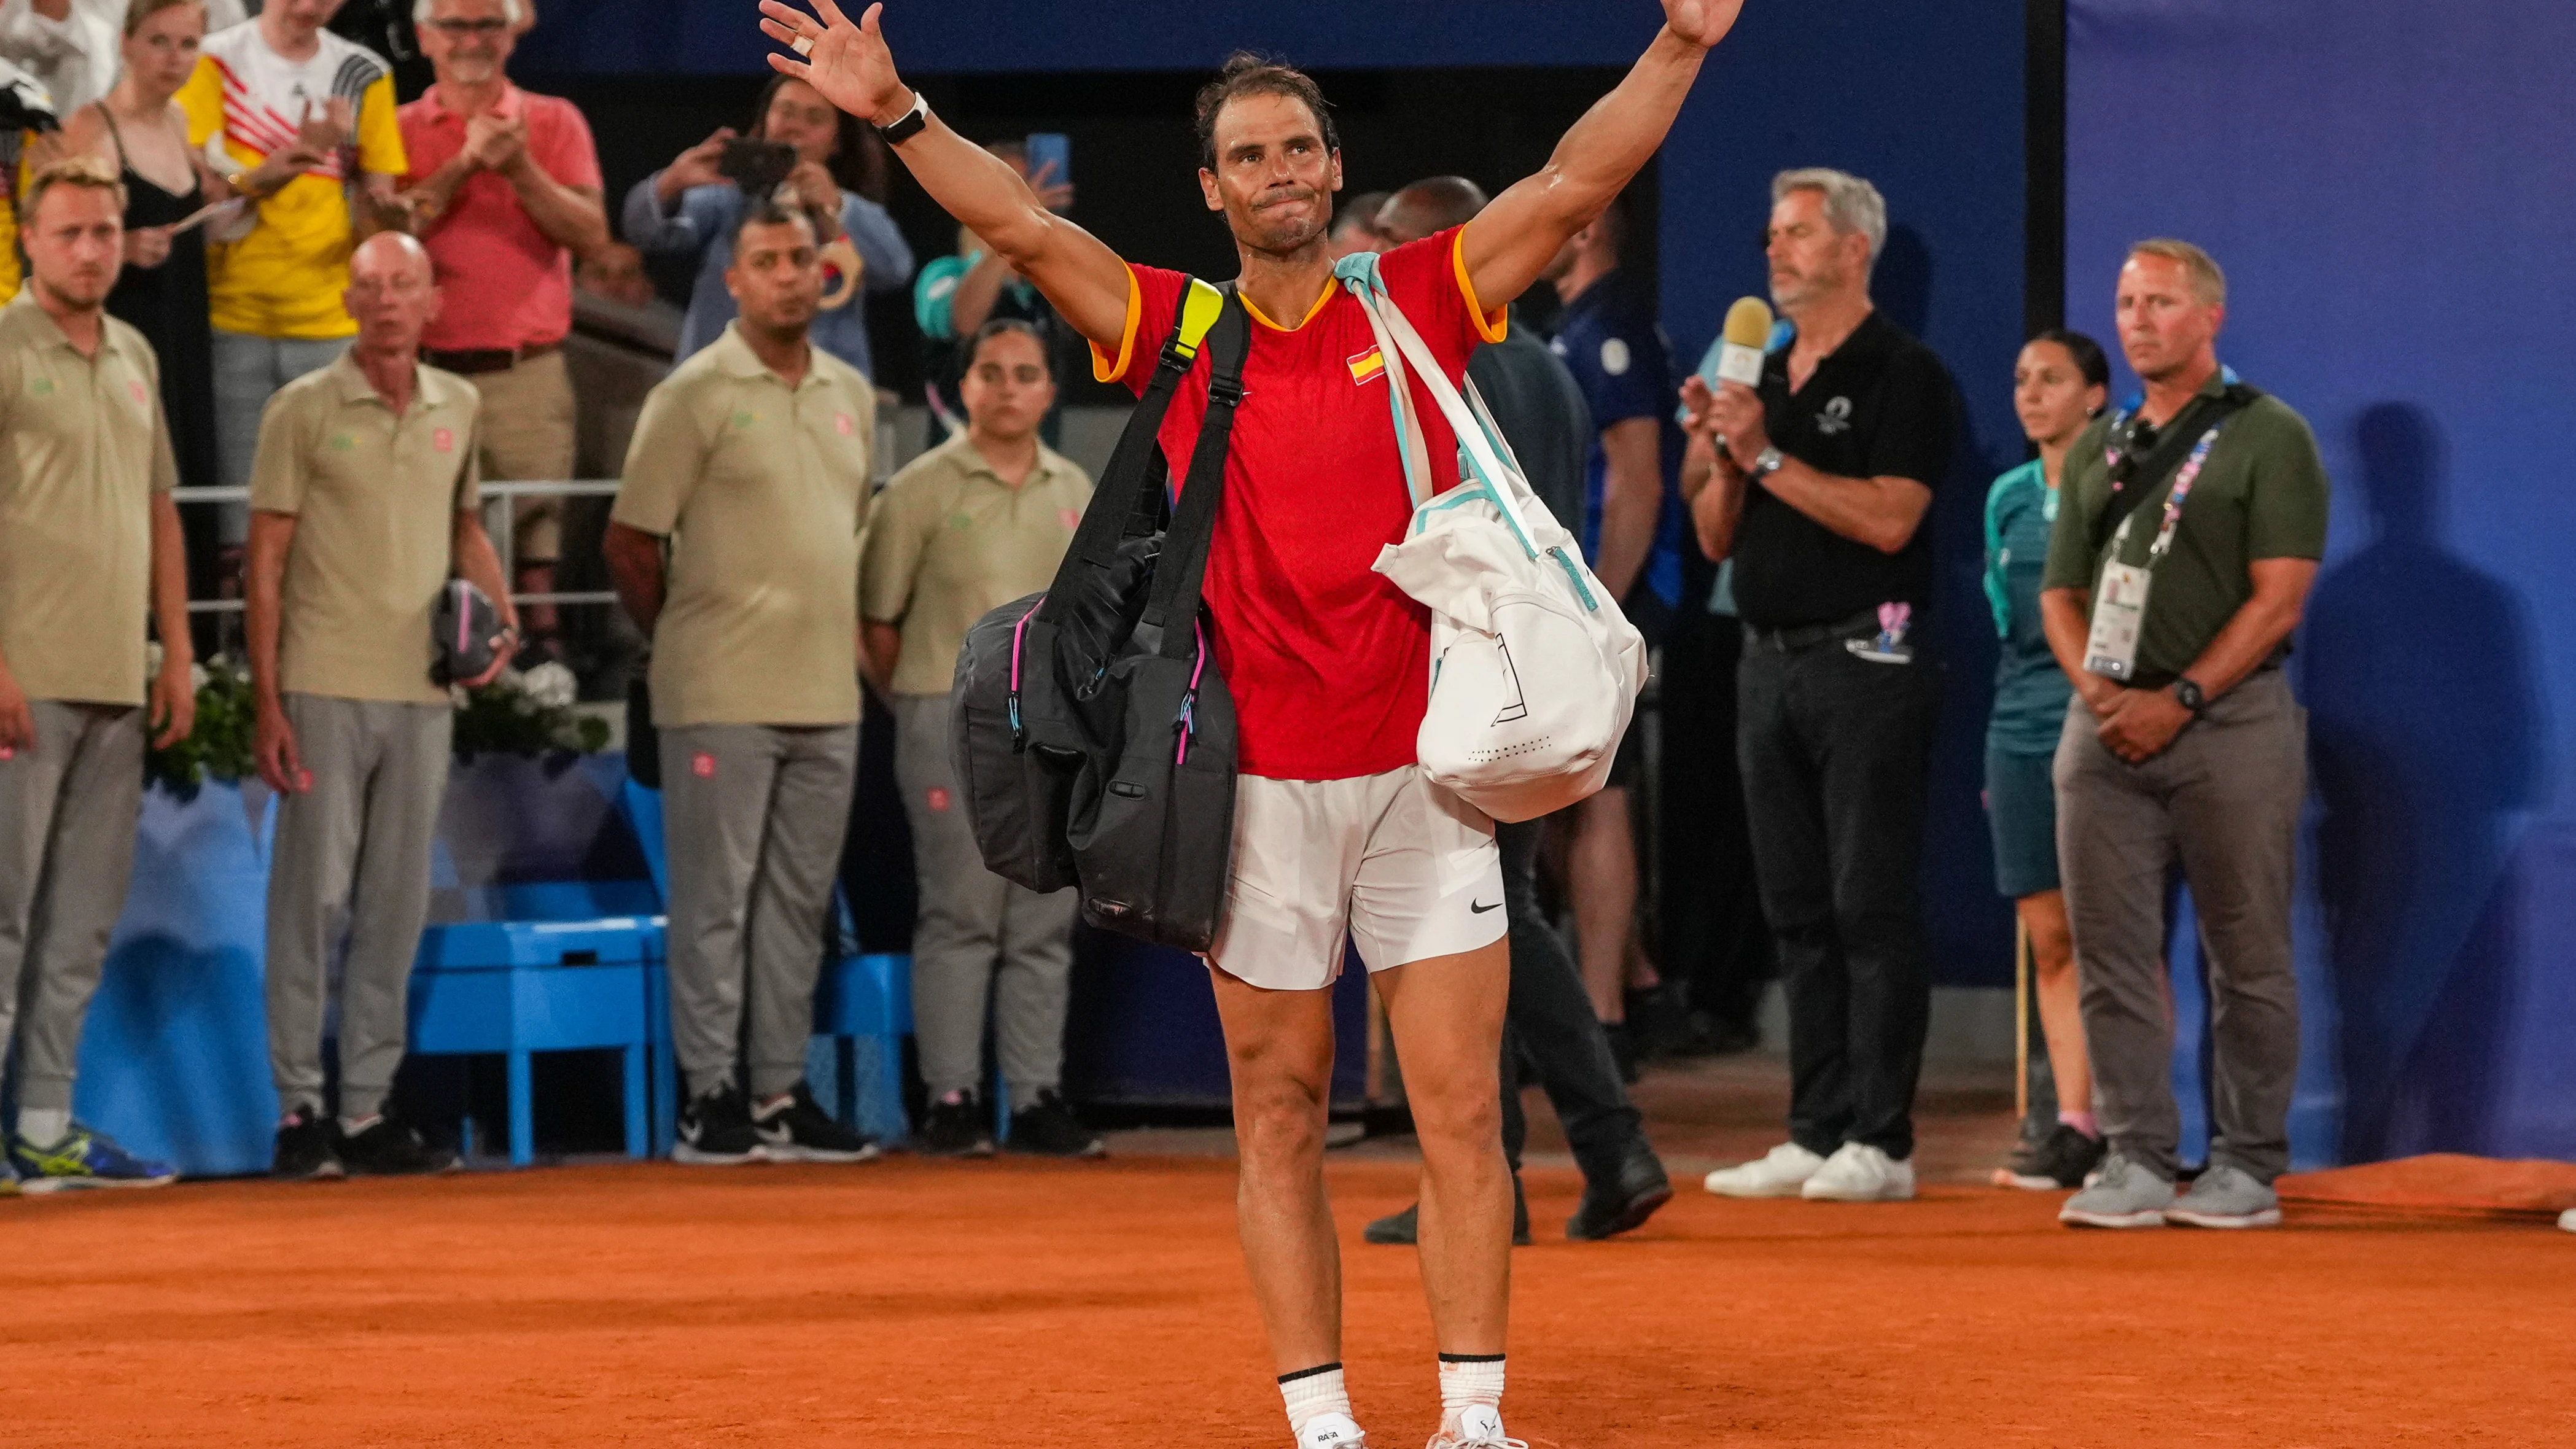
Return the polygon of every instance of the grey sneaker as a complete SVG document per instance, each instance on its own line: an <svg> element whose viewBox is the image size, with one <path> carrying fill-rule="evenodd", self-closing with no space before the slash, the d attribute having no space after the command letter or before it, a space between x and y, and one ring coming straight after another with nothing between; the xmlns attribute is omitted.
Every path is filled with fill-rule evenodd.
<svg viewBox="0 0 2576 1449"><path fill-rule="evenodd" d="M2165 1211L2165 1220L2171 1223L2214 1229L2275 1228L2282 1222L2277 1193L2238 1168L2214 1165L2201 1175L2187 1194Z"/></svg>
<svg viewBox="0 0 2576 1449"><path fill-rule="evenodd" d="M2062 1208L2058 1219L2066 1225L2114 1229L2162 1226L2176 1197L2174 1185L2114 1151L2106 1157L2093 1184L2069 1199Z"/></svg>

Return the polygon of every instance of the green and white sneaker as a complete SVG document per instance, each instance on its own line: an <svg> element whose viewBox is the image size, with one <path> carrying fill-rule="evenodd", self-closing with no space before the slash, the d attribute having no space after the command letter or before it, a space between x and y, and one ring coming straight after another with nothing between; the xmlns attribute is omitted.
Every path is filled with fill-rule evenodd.
<svg viewBox="0 0 2576 1449"><path fill-rule="evenodd" d="M158 1188L174 1182L179 1174L170 1165L130 1154L105 1135L75 1123L61 1141L41 1148L12 1133L7 1151L21 1191L30 1194L97 1188Z"/></svg>

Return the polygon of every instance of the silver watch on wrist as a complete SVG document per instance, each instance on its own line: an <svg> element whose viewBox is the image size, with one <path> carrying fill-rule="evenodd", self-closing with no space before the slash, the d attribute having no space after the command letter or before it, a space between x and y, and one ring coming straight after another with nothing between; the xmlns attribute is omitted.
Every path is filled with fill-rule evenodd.
<svg viewBox="0 0 2576 1449"><path fill-rule="evenodd" d="M1765 447L1746 471L1748 477L1759 478L1777 471L1786 460L1777 445Z"/></svg>

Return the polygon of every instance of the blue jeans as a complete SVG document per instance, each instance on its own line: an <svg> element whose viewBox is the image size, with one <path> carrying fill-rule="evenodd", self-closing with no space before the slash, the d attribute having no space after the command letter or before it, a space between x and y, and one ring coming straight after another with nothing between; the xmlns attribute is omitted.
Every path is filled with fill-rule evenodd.
<svg viewBox="0 0 2576 1449"><path fill-rule="evenodd" d="M219 328L213 332L213 383L215 396L218 475L221 487L249 487L253 476L263 413L269 398L287 382L335 362L350 345L350 339L291 339L230 332ZM218 537L224 545L237 545L247 541L249 507L229 504L218 509Z"/></svg>

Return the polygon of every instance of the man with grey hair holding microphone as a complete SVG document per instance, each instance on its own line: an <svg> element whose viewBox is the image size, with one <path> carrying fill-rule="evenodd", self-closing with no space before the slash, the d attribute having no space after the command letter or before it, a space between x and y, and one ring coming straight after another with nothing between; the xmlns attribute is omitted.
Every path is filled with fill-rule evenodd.
<svg viewBox="0 0 2576 1449"><path fill-rule="evenodd" d="M1929 987L1922 957L1917 878L1937 677L1915 627L1932 591L1932 553L1923 522L1952 457L1957 390L1941 360L1874 309L1868 283L1886 238L1886 203L1869 181L1837 171L1810 168L1777 176L1767 242L1772 297L1794 333L1763 353L1758 382L1690 380L1684 390L1689 438L1682 481L1701 546L1712 560L1734 559L1734 593L1746 635L1740 670L1738 743L1756 871L1777 948L1790 1015L1791 1137L1760 1160L1709 1174L1706 1187L1721 1196L1896 1201L1914 1196L1912 1107L1928 1023Z"/></svg>

